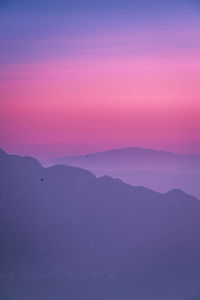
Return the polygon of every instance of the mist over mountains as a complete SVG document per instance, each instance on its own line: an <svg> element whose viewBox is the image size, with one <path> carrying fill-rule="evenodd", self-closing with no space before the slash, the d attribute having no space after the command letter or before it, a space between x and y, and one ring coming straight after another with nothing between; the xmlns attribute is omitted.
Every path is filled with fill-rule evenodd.
<svg viewBox="0 0 200 300"><path fill-rule="evenodd" d="M84 168L92 171L96 176L109 175L115 178L119 178L129 184L143 186L161 192L165 192L175 188L180 189L199 198L200 200L200 155L177 155L170 152L151 150L153 149L135 148L125 148L123 149L118 149L97 153L71 157L65 157L57 158L42 162L43 166L48 166L56 164L65 164Z"/></svg>
<svg viewBox="0 0 200 300"><path fill-rule="evenodd" d="M200 202L195 198L179 190L173 190L165 194L161 194L145 188L127 185L120 180L105 176L97 178L90 172L80 168L58 165L47 168L42 167L38 161L32 158L9 155L0 150L0 296L5 300L20 299L41 299L52 300L59 296L59 300L70 299L76 300L83 299L128 299L168 299L172 300L199 299L200 255Z"/></svg>

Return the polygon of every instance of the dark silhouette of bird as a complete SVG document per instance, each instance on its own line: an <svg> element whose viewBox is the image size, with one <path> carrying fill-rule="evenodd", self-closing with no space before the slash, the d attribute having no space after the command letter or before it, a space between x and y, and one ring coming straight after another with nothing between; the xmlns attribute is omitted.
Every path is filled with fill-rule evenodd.
<svg viewBox="0 0 200 300"><path fill-rule="evenodd" d="M44 179L42 178L40 178L40 179L42 183Z"/></svg>

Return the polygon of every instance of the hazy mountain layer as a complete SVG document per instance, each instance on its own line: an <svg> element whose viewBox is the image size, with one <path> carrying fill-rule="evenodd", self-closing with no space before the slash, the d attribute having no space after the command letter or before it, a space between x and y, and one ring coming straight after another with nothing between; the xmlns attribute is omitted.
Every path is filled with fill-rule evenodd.
<svg viewBox="0 0 200 300"><path fill-rule="evenodd" d="M196 155L176 155L172 153L161 151L157 151L149 149L135 148L128 148L124 149L119 149L93 154L74 157L70 157L56 158L42 163L46 166L58 164L70 165L84 168L90 170L98 176L107 175L121 179L128 184L144 186L159 192L166 192L172 189L181 189L187 193L194 195L200 199L200 156Z"/></svg>

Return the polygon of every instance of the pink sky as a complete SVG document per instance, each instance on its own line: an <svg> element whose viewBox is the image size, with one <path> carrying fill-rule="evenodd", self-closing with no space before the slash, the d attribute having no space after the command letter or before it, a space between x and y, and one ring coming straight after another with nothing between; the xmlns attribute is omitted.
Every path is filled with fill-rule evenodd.
<svg viewBox="0 0 200 300"><path fill-rule="evenodd" d="M87 47L81 53L72 55L66 58L52 55L36 62L12 63L1 66L0 77L0 89L1 93L0 110L0 134L1 146L8 151L34 155L40 158L52 156L82 153L95 151L118 147L134 146L149 147L179 152L200 153L200 120L199 116L200 110L200 59L199 54L200 46L196 46L196 39L200 37L198 32L192 31L192 37L189 33L170 32L164 36L160 33L149 34L145 33L134 36L130 34L124 35L109 36L105 35L97 39L95 48ZM56 43L57 48L65 46L66 40L62 39L55 41L49 40L45 42L46 47ZM191 44L186 47L180 46L185 44L189 37ZM90 39L82 41L81 45L90 43ZM42 39L38 45L42 47Z"/></svg>

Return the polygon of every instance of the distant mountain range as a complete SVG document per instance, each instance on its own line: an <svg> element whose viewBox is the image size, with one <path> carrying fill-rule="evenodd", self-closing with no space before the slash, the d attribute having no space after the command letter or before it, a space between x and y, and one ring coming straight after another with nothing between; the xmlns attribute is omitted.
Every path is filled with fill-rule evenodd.
<svg viewBox="0 0 200 300"><path fill-rule="evenodd" d="M176 300L197 299L200 292L200 202L195 198L179 190L172 190L164 195L142 187L134 187L124 183L120 180L105 176L97 178L90 172L80 168L58 165L44 169L39 162L33 158L10 155L1 150L0 155L0 295L4 299L13 300L17 290L24 289L19 299L57 299L52 294L59 295L59 300L70 299L95 299L99 300L124 299L157 299ZM29 266L45 265L49 266L47 270L55 270L55 266L61 265L67 272L61 277L60 273L53 271L53 280L42 275L40 280L33 279L30 274L22 280L14 279L17 273L12 271L22 267L23 271ZM44 286L51 280L52 284L43 290L41 296L38 286L42 284ZM9 273L13 280L7 280L3 273ZM36 280L36 288L32 287L32 294L27 293L30 286L35 284ZM91 280L88 274L92 274Z"/></svg>
<svg viewBox="0 0 200 300"><path fill-rule="evenodd" d="M179 173L194 174L200 174L200 155L177 155L170 152L151 150L153 149L135 148L123 148L121 149L116 149L103 152L77 156L56 158L44 162L45 165L62 164L71 164L85 168L93 169L98 170L123 171L144 171L167 172L179 174Z"/></svg>
<svg viewBox="0 0 200 300"><path fill-rule="evenodd" d="M169 152L161 151L156 151L151 149L135 148L126 148L122 149L118 149L97 153L71 157L67 157L55 158L41 163L45 166L51 166L57 164L61 164L75 166L87 169L93 172L97 176L109 175L113 177L122 179L125 182L129 184L143 186L161 192L166 192L174 188L180 189L197 197L200 199L200 155L177 155Z"/></svg>

